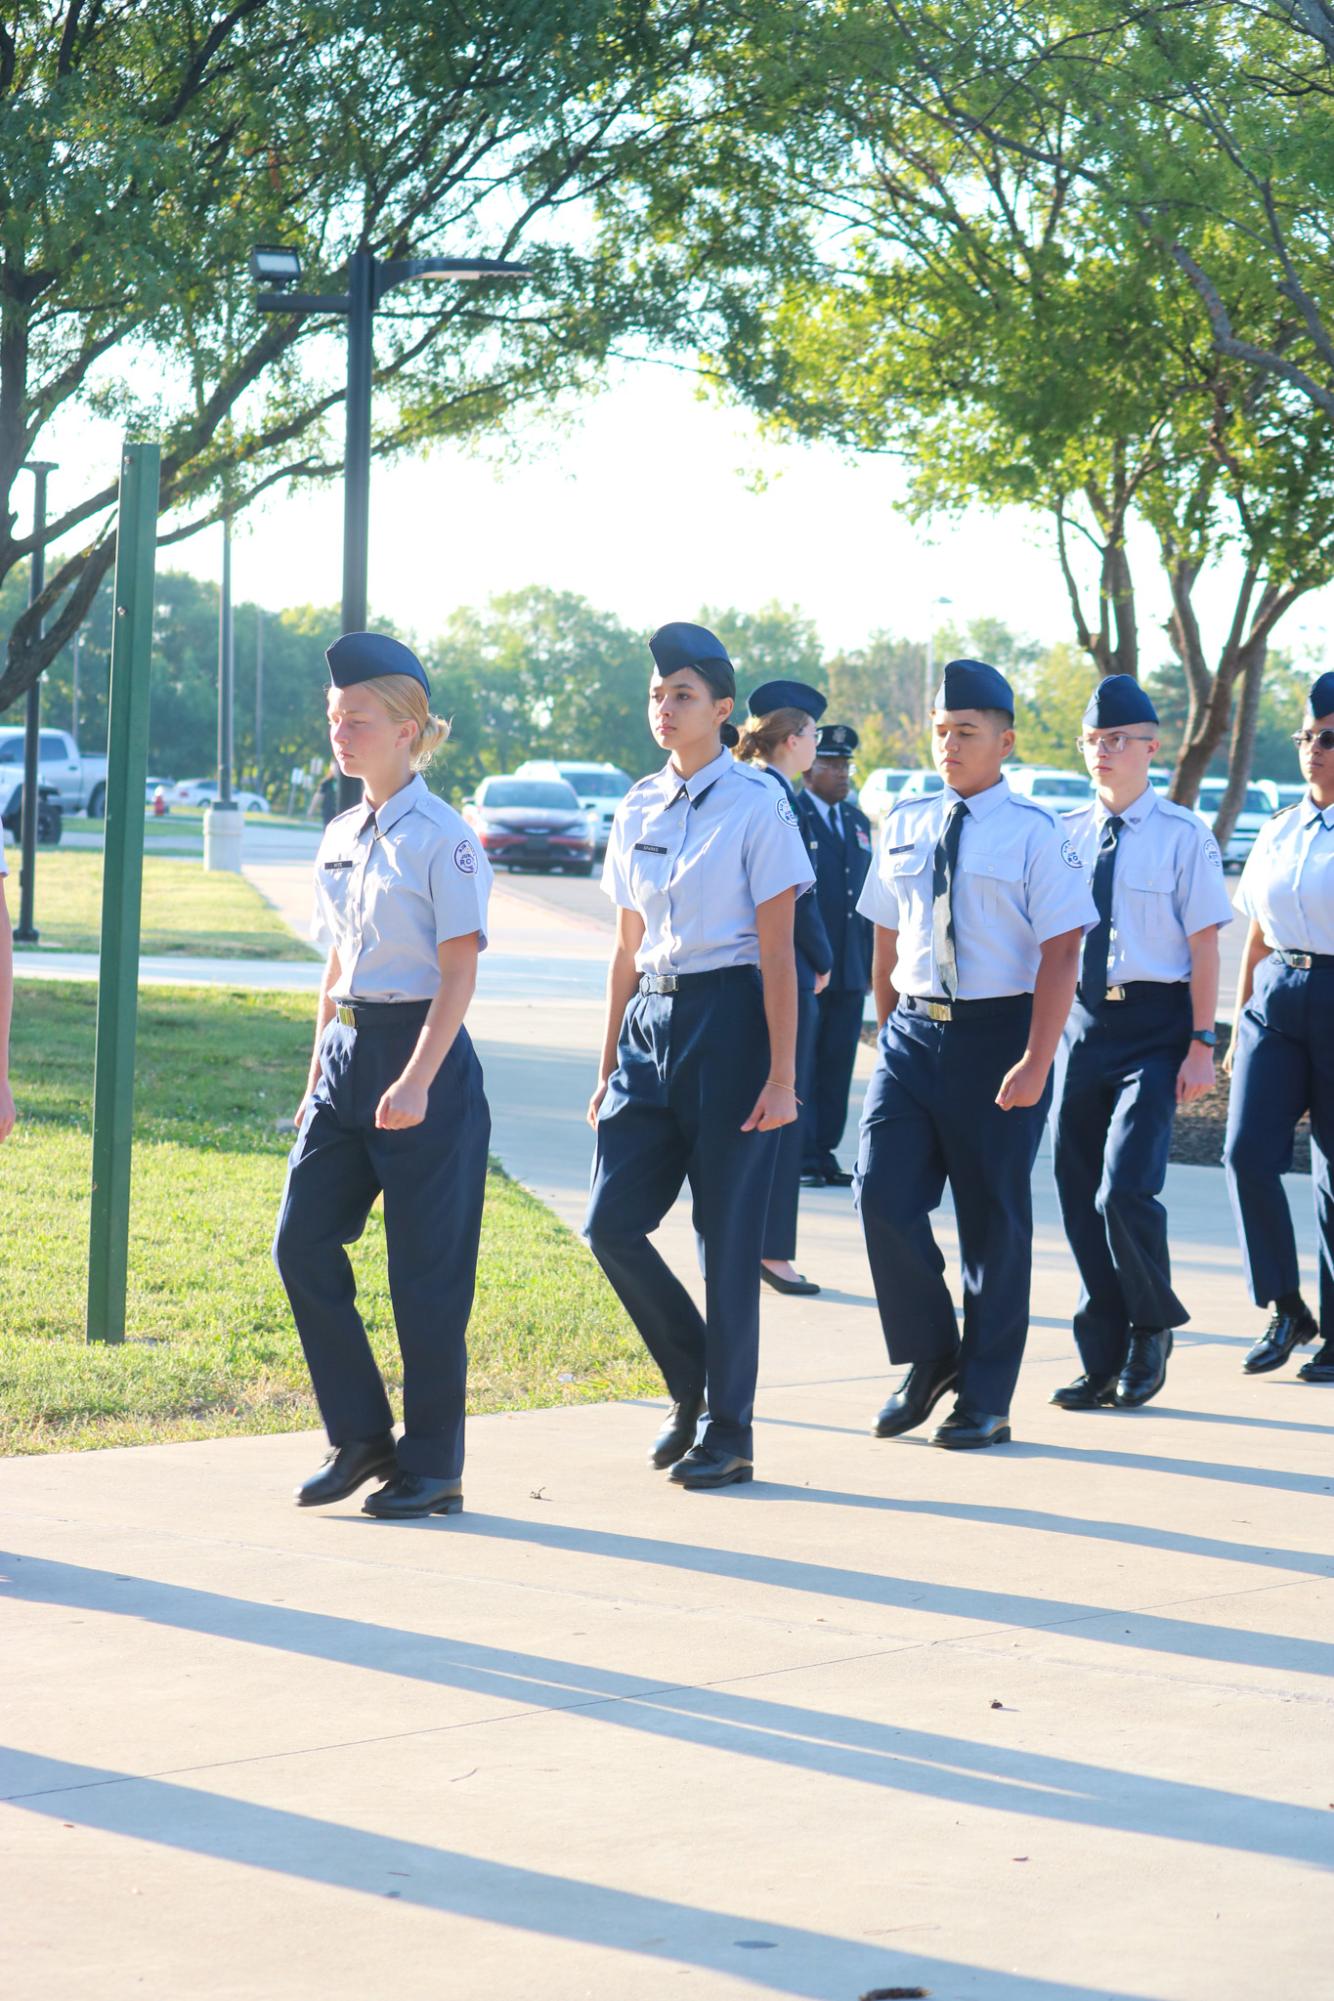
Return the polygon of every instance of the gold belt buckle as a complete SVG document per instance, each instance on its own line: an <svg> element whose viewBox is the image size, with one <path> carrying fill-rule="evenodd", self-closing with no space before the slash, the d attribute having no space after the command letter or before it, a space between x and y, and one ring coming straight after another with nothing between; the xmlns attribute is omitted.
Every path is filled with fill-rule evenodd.
<svg viewBox="0 0 1334 2001"><path fill-rule="evenodd" d="M1310 970L1312 963L1312 953L1300 950L1288 952L1285 956L1288 964L1293 969Z"/></svg>
<svg viewBox="0 0 1334 2001"><path fill-rule="evenodd" d="M953 1018L953 1009L949 1003L928 1000L924 1003L927 1016L935 1022L950 1022Z"/></svg>
<svg viewBox="0 0 1334 2001"><path fill-rule="evenodd" d="M1105 999L1110 1002L1124 1002L1127 998L1126 988L1120 985L1107 987Z"/></svg>
<svg viewBox="0 0 1334 2001"><path fill-rule="evenodd" d="M351 1005L341 1002L335 1002L335 1019L341 1025L355 1028L356 1022L355 1008Z"/></svg>

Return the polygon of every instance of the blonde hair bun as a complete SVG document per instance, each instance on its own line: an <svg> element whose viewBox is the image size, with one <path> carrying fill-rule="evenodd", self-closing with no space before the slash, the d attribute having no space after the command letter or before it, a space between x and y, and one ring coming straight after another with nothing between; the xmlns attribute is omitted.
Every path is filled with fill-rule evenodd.
<svg viewBox="0 0 1334 2001"><path fill-rule="evenodd" d="M450 721L431 715L428 694L413 676L395 674L370 678L362 685L379 699L394 723L413 723L415 732L409 751L410 768L415 772L424 770L436 752L450 737Z"/></svg>

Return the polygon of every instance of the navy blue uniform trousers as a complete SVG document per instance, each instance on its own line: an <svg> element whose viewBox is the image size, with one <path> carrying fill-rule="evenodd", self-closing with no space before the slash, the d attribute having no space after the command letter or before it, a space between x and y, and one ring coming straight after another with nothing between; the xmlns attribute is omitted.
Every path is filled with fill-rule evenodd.
<svg viewBox="0 0 1334 2001"><path fill-rule="evenodd" d="M853 1073L861 1035L866 995L863 989L837 989L829 987L815 998L818 1014L811 1086L803 1114L803 1165L810 1170L827 1169L836 1165L835 1153L845 1131Z"/></svg>
<svg viewBox="0 0 1334 2001"><path fill-rule="evenodd" d="M1165 1182L1176 1103L1176 1077L1190 1046L1192 1011L1189 985L1137 983L1123 1002L1105 1001L1094 1011L1076 999L1066 1031L1068 1061L1055 1124L1054 1171L1064 1228L1081 1277L1081 1293L1074 1320L1075 1339L1086 1374L1097 1378L1118 1374L1125 1363L1132 1326L1151 1329L1177 1328L1191 1317L1172 1288L1166 1211L1157 1199Z"/></svg>
<svg viewBox="0 0 1334 2001"><path fill-rule="evenodd" d="M1031 1014L1031 995L965 1005L950 1022L934 1022L902 1000L879 1037L879 1060L868 1089L862 1118L856 1192L890 1362L905 1365L959 1357L959 1401L976 1412L1008 1413L1027 1337L1032 1253L1031 1174L1052 1094L1050 1077L1038 1105L1003 1112L993 1101L1005 1074L1023 1056ZM947 1179L953 1195L964 1283L963 1344L929 1215L939 1205Z"/></svg>
<svg viewBox="0 0 1334 2001"><path fill-rule="evenodd" d="M376 1438L391 1430L393 1414L359 1314L352 1266L344 1247L361 1236L375 1198L383 1192L388 1277L403 1365L404 1431L396 1452L400 1469L430 1477L455 1478L463 1469L468 1320L473 1300L491 1122L479 1062L463 1027L430 1087L426 1117L418 1127L382 1131L374 1126L377 1103L410 1058L428 1009L424 1002L395 1008L395 1024L352 1029L331 1021L320 1045L321 1076L291 1154L274 1243L274 1260L287 1292L326 1429L333 1445Z"/></svg>
<svg viewBox="0 0 1334 2001"><path fill-rule="evenodd" d="M778 1129L771 1189L763 1238L762 1257L772 1261L792 1260L796 1253L800 1186L804 1145L804 1120L813 1095L815 1050L818 1027L818 1001L813 991L799 990L795 1052L795 1094L802 1104L797 1121Z"/></svg>
<svg viewBox="0 0 1334 2001"><path fill-rule="evenodd" d="M758 1362L761 1246L779 1131L742 1133L768 1074L769 1047L759 968L745 967L685 977L676 995L632 997L621 1029L617 1064L598 1115L592 1189L585 1230L591 1248L643 1339L676 1401L705 1392L709 1414L700 1441L724 1453L753 1457L752 1418ZM706 1291L706 1317L648 1239L689 1180Z"/></svg>
<svg viewBox="0 0 1334 2001"><path fill-rule="evenodd" d="M1281 1176L1292 1167L1294 1130L1303 1114L1310 1112L1312 1145L1312 1179L1319 1249L1319 1318L1322 1335L1334 1338L1334 1199L1329 1162L1334 1155L1334 968L1299 970L1269 956L1257 965L1252 996L1238 1021L1224 1160L1252 1300L1263 1306L1300 1287L1294 1228Z"/></svg>

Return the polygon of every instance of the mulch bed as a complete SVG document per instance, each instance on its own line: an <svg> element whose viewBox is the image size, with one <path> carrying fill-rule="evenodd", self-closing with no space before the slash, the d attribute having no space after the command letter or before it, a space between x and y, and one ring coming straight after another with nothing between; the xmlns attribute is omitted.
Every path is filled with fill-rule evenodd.
<svg viewBox="0 0 1334 2001"><path fill-rule="evenodd" d="M1177 1164L1221 1166L1228 1110L1229 1080L1222 1073L1221 1064L1230 1040L1230 1029L1226 1023L1219 1022L1217 1051L1218 1080L1212 1093L1177 1111L1170 1159ZM1295 1137L1293 1171L1310 1174L1309 1122L1303 1118ZM862 1041L874 1045L874 1029L863 1028Z"/></svg>

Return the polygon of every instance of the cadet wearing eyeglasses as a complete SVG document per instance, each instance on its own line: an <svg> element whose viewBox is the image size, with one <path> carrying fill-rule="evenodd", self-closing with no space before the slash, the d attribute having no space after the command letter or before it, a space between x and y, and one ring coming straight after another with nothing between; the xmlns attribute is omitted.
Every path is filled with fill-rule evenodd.
<svg viewBox="0 0 1334 2001"><path fill-rule="evenodd" d="M1050 1398L1065 1409L1144 1405L1162 1389L1175 1329L1190 1317L1172 1287L1166 1213L1158 1198L1164 1185L1176 1108L1213 1088L1220 930L1233 917L1217 843L1196 814L1154 793L1147 772L1160 743L1156 710L1136 679L1118 674L1101 680L1084 713L1081 745L1097 794L1096 801L1061 818L1091 878L1099 922L1084 938L1076 999L1066 1031L1068 1059L1055 1124L1054 1166L1063 1222L1082 1282L1073 1331L1085 1373Z"/></svg>
<svg viewBox="0 0 1334 2001"><path fill-rule="evenodd" d="M1295 1347L1322 1336L1322 1347L1297 1373L1307 1382L1334 1383L1334 1200L1330 1164L1334 1143L1334 673L1323 673L1310 688L1305 725L1294 737L1308 793L1264 824L1245 866L1234 901L1250 922L1238 983L1234 1035L1225 1065L1233 1075L1224 1161L1252 1300L1275 1309L1264 1332L1243 1361L1246 1373L1268 1373L1285 1365ZM1310 1112L1312 1180L1319 1248L1319 1321L1312 1315L1301 1294L1295 1234L1281 1176L1291 1168L1295 1127Z"/></svg>

